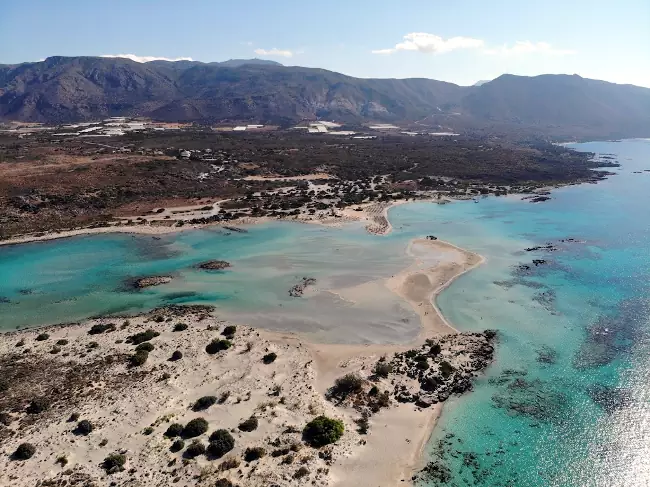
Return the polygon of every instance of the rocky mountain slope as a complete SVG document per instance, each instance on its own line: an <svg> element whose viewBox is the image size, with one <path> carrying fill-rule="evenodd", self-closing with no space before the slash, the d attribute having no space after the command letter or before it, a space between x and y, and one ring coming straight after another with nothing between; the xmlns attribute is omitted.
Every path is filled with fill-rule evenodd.
<svg viewBox="0 0 650 487"><path fill-rule="evenodd" d="M650 89L562 75L544 75L531 78L505 75L479 86L465 87L429 79L360 79L325 70L300 67L286 67L276 63L257 60L235 60L223 63L203 63L188 61L138 63L127 59L87 57L51 57L42 62L0 66L0 119L58 123L120 115L145 116L168 121L190 120L207 122L225 120L288 124L303 119L329 118L355 123L366 121L397 122L419 122L430 127L438 126L459 129L479 129L487 127L534 130L546 133L620 137L650 135Z"/></svg>

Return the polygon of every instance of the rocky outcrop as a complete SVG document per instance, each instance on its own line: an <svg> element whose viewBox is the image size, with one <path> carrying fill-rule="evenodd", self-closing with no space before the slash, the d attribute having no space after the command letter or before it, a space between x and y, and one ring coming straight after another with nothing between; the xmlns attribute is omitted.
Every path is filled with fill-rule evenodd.
<svg viewBox="0 0 650 487"><path fill-rule="evenodd" d="M148 276L146 277L138 278L132 281L132 286L137 289L141 289L149 287L156 286L168 283L172 281L172 276Z"/></svg>
<svg viewBox="0 0 650 487"><path fill-rule="evenodd" d="M198 269L209 270L221 270L232 267L229 262L220 260L210 260L197 265Z"/></svg>
<svg viewBox="0 0 650 487"><path fill-rule="evenodd" d="M316 282L316 278L303 277L300 283L293 286L289 291L289 295L292 297L301 297L308 286L314 285Z"/></svg>

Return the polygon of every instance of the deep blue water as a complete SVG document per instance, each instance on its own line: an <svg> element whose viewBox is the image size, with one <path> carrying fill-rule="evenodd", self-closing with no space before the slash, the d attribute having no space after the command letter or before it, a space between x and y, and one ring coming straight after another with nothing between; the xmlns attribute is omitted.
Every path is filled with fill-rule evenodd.
<svg viewBox="0 0 650 487"><path fill-rule="evenodd" d="M255 325L303 331L320 340L356 342L409 340L417 334L419 324L413 313L380 285L375 285L371 299L353 302L344 297L359 284L372 283L407 266L406 245L413 237L431 234L487 256L487 264L455 281L437 300L442 312L461 330L499 329L500 335L495 363L477 380L474 392L449 401L428 446L428 455L451 479L445 484L430 480L427 485L490 486L650 486L650 307L647 299L650 279L650 171L650 140L578 144L577 149L616 156L622 167L606 181L554 190L550 201L534 204L515 196L440 205L417 203L395 207L389 212L395 231L387 237L368 236L359 224L337 229L286 223L257 225L243 235L216 229L186 232L157 240L146 236L104 235L0 248L0 329L76 320L98 314L139 311L168 303L216 303L219 315ZM173 274L173 283L135 293L125 288L127 278L153 274ZM289 297L287 290L303 276L317 277L319 291L299 301ZM214 273L199 272L192 266L208 258L232 261L232 270ZM525 252L526 248L551 243L556 250ZM535 267L533 259L545 260Z"/></svg>

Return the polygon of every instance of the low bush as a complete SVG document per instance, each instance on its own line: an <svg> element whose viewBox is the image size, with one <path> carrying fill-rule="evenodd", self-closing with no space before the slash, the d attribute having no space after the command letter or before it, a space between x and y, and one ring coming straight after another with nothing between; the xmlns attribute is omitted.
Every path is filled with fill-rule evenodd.
<svg viewBox="0 0 650 487"><path fill-rule="evenodd" d="M93 335L100 334L106 332L111 332L115 330L116 328L115 324L111 323L107 324L96 324L92 326L88 332L88 334Z"/></svg>
<svg viewBox="0 0 650 487"><path fill-rule="evenodd" d="M221 351L226 350L232 346L232 343L228 340L218 339L214 339L207 345L205 350L209 354L215 354Z"/></svg>
<svg viewBox="0 0 650 487"><path fill-rule="evenodd" d="M230 457L226 459L219 465L219 470L221 471L225 471L233 469L239 467L241 462L235 457Z"/></svg>
<svg viewBox="0 0 650 487"><path fill-rule="evenodd" d="M184 323L178 323L174 326L173 331L174 332L180 332L186 330L188 327L188 325Z"/></svg>
<svg viewBox="0 0 650 487"><path fill-rule="evenodd" d="M151 426L145 427L142 433L144 435L150 435L154 432L154 428Z"/></svg>
<svg viewBox="0 0 650 487"><path fill-rule="evenodd" d="M147 360L149 355L147 351L141 350L137 350L129 359L131 366L135 367L143 365Z"/></svg>
<svg viewBox="0 0 650 487"><path fill-rule="evenodd" d="M70 342L66 339L59 339L56 343L56 345L63 346L68 344Z"/></svg>
<svg viewBox="0 0 650 487"><path fill-rule="evenodd" d="M203 443L198 440L194 440L185 450L184 455L187 458L195 458L206 453L206 447Z"/></svg>
<svg viewBox="0 0 650 487"><path fill-rule="evenodd" d="M185 442L181 439L176 439L170 447L170 451L174 453L181 451L184 447L185 446Z"/></svg>
<svg viewBox="0 0 650 487"><path fill-rule="evenodd" d="M250 447L245 450L244 456L244 460L247 462L258 460L266 455L266 450L262 447Z"/></svg>
<svg viewBox="0 0 650 487"><path fill-rule="evenodd" d="M27 408L27 413L32 414L39 414L47 410L50 406L50 401L46 398L42 397L40 398L35 398L32 400Z"/></svg>
<svg viewBox="0 0 650 487"><path fill-rule="evenodd" d="M211 406L215 404L217 400L216 396L203 396L196 401L193 405L192 409L195 411L201 411L207 409Z"/></svg>
<svg viewBox="0 0 650 487"><path fill-rule="evenodd" d="M37 341L44 341L49 339L49 334L45 333L41 333L34 339Z"/></svg>
<svg viewBox="0 0 650 487"><path fill-rule="evenodd" d="M148 352L150 352L154 350L154 345L148 342L146 342L139 344L135 349L136 351L140 351L142 350Z"/></svg>
<svg viewBox="0 0 650 487"><path fill-rule="evenodd" d="M172 423L167 429L164 434L165 437L172 438L180 436L182 433L184 428L182 424L178 423Z"/></svg>
<svg viewBox="0 0 650 487"><path fill-rule="evenodd" d="M54 346L50 351L51 354L57 354L61 352L61 348L57 346Z"/></svg>
<svg viewBox="0 0 650 487"><path fill-rule="evenodd" d="M437 343L430 347L429 355L436 356L441 353L441 348L440 344Z"/></svg>
<svg viewBox="0 0 650 487"><path fill-rule="evenodd" d="M153 320L158 323L163 322L165 320L164 316L160 315L158 315L154 317Z"/></svg>
<svg viewBox="0 0 650 487"><path fill-rule="evenodd" d="M391 364L384 362L378 362L375 367L374 372L375 375L379 377L386 378L390 375L389 374L393 372L393 368Z"/></svg>
<svg viewBox="0 0 650 487"><path fill-rule="evenodd" d="M226 326L222 332L222 336L223 335L231 339L235 336L236 330L236 326L232 325L228 325L230 326Z"/></svg>
<svg viewBox="0 0 650 487"><path fill-rule="evenodd" d="M93 430L93 426L91 422L87 420L81 420L77 425L75 429L75 433L81 435L86 435L90 434Z"/></svg>
<svg viewBox="0 0 650 487"><path fill-rule="evenodd" d="M220 479L215 482L214 487L234 487L234 485L230 480L223 478Z"/></svg>
<svg viewBox="0 0 650 487"><path fill-rule="evenodd" d="M336 379L334 386L329 391L330 395L343 399L344 398L351 394L358 393L363 390L363 379L355 373L349 373L342 377Z"/></svg>
<svg viewBox="0 0 650 487"><path fill-rule="evenodd" d="M294 473L293 478L298 479L300 479L306 476L310 473L309 469L304 466L302 466Z"/></svg>
<svg viewBox="0 0 650 487"><path fill-rule="evenodd" d="M108 474L112 474L124 470L124 466L126 462L126 456L118 453L114 453L107 456L104 460L102 464L103 467Z"/></svg>
<svg viewBox="0 0 650 487"><path fill-rule="evenodd" d="M262 359L264 364L270 364L274 362L277 358L277 354L273 352L264 355L263 359Z"/></svg>
<svg viewBox="0 0 650 487"><path fill-rule="evenodd" d="M342 435L344 431L344 425L342 421L329 418L325 416L319 416L308 423L303 430L303 439L309 444L314 447L319 447L336 442Z"/></svg>
<svg viewBox="0 0 650 487"><path fill-rule="evenodd" d="M253 416L251 416L251 417L244 421L238 425L239 430L246 432L251 432L257 429L259 423L257 418Z"/></svg>
<svg viewBox="0 0 650 487"><path fill-rule="evenodd" d="M72 413L68 420L68 422L73 422L78 421L80 416L79 413L75 412L73 413Z"/></svg>
<svg viewBox="0 0 650 487"><path fill-rule="evenodd" d="M145 342L149 341L156 337L160 335L160 333L151 329L147 330L127 337L126 342L134 345L138 345Z"/></svg>
<svg viewBox="0 0 650 487"><path fill-rule="evenodd" d="M182 352L181 352L177 350L173 352L169 360L172 361L176 361L180 360L183 356Z"/></svg>
<svg viewBox="0 0 650 487"><path fill-rule="evenodd" d="M29 443L21 443L13 453L12 458L16 460L26 460L30 458L35 454L36 450L35 446Z"/></svg>
<svg viewBox="0 0 650 487"><path fill-rule="evenodd" d="M199 436L207 432L208 428L208 422L203 418L199 417L191 420L187 423L183 429L182 434L183 438L191 438Z"/></svg>

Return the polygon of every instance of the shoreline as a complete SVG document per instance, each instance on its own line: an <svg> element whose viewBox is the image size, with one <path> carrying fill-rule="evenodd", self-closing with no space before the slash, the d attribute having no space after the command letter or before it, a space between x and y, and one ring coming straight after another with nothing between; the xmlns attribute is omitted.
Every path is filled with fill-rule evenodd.
<svg viewBox="0 0 650 487"><path fill-rule="evenodd" d="M437 296L459 277L485 262L483 257L446 242L438 240L415 239L410 242L405 252L414 259L411 265L394 276L383 280L387 288L407 302L420 319L420 330L416 339L407 344L363 345L329 344L310 342L298 333L276 332L259 329L253 331L275 343L305 349L313 362L313 389L324 399L324 394L336 378L351 372L368 372L381 357L422 345L427 338L459 333L442 314L436 303ZM442 412L442 402L428 409L420 409L411 404L396 404L372 417L370 433L364 438L366 445L362 451L349 445L350 453L331 468L331 485L346 486L350 482L359 485L392 485L400 480L410 486L412 476L425 462L424 450ZM14 244L56 239L88 234L124 232L128 233L161 234L202 228L208 225L198 225L194 227L132 227L128 226L76 230L62 234L45 235L36 239L21 241L5 241L0 244ZM354 211L348 218L368 221L366 228L370 233L387 234L393 229L388 218L388 212L393 203L373 208L369 213L367 207L362 212ZM85 329L90 319L83 323L51 325L34 329L7 332L4 337L33 333L37 330L54 330ZM377 223L377 214L387 223L379 226L377 232L371 231L372 225ZM401 438L400 456L395 456L393 448ZM312 222L336 226L344 221ZM349 423L353 413L347 411ZM396 204L409 203L402 200ZM227 222L233 226L239 223Z"/></svg>

